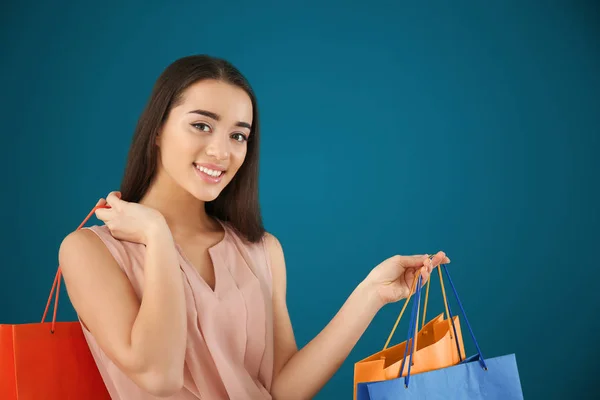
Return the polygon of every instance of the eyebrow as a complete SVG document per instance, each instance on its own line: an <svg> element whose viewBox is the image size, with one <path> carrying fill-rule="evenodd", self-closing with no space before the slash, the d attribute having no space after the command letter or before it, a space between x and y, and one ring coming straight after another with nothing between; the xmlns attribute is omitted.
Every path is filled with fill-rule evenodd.
<svg viewBox="0 0 600 400"><path fill-rule="evenodd" d="M221 120L221 116L213 112L199 109L196 110L191 111L188 113L192 113L206 116L217 121ZM235 125L238 127L246 128L251 130L251 126L248 122L238 121Z"/></svg>

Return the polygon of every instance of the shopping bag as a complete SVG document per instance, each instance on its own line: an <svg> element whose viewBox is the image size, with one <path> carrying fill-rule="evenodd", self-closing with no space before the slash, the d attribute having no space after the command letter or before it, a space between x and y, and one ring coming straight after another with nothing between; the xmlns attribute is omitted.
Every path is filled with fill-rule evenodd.
<svg viewBox="0 0 600 400"><path fill-rule="evenodd" d="M460 363L460 356L455 342L442 313L434 319L428 322L418 334L416 342L416 351L413 357L412 373L414 374ZM360 361L355 364L355 383L378 380L391 379L403 376L407 373L406 367L400 375L400 365L405 353L407 340L399 344L374 354ZM461 354L464 354L461 332L458 317L454 316L454 324L461 341L460 346Z"/></svg>
<svg viewBox="0 0 600 400"><path fill-rule="evenodd" d="M405 361L409 354L406 350L407 345L414 347L414 351L411 368L413 374L442 368L457 364L465 358L465 354L460 323L458 316L453 316L447 301L441 271L439 271L440 283L447 317L445 320L443 312L425 324L430 281L427 284L427 290L423 312L423 325L417 334L416 341L408 340L391 347L387 347L415 289L419 276L415 276L409 295L386 343L383 350L355 363L354 372L354 396L356 400L356 385L360 383L393 379L408 374L408 368ZM418 315L411 315L411 321L418 321ZM400 368L404 361L404 367Z"/></svg>
<svg viewBox="0 0 600 400"><path fill-rule="evenodd" d="M393 379L358 384L356 390L358 400L436 399L455 399L468 400L483 399L502 400L523 399L522 389L515 354L510 354L497 357L484 359L481 350L472 330L446 266L442 264L443 269L456 298L465 322L476 347L477 354L449 367L411 375L411 365L414 349L409 347L409 357L406 361L408 372L406 376ZM415 312L418 313L420 291L417 289L408 336L409 340L415 336L414 319Z"/></svg>
<svg viewBox="0 0 600 400"><path fill-rule="evenodd" d="M410 383L407 388L403 378L372 383L362 383L358 385L358 400L423 399L464 400L480 399L493 400L504 400L523 399L515 355L510 354L502 356L484 359L489 370L485 371L480 365L478 355L468 358L464 362L454 366L416 375L410 377Z"/></svg>
<svg viewBox="0 0 600 400"><path fill-rule="evenodd" d="M11 324L0 324L0 399L5 400L84 400L111 400L85 339L80 323L75 321L69 322L56 322L56 316L62 275L59 267L54 280L42 319L41 323ZM53 296L55 296L52 322L46 322L46 318ZM95 207L78 228L79 230L99 207Z"/></svg>

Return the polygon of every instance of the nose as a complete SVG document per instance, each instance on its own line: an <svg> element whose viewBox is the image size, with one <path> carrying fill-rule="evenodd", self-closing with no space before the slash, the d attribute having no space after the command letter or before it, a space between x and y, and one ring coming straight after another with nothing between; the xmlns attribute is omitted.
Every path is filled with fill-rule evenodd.
<svg viewBox="0 0 600 400"><path fill-rule="evenodd" d="M207 156L212 157L220 161L225 160L229 157L229 151L227 138L225 136L227 135L214 134L206 147L206 152Z"/></svg>

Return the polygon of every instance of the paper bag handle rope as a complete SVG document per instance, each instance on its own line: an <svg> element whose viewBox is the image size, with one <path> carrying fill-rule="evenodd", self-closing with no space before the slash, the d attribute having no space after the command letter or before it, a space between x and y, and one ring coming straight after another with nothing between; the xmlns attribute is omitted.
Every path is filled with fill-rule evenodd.
<svg viewBox="0 0 600 400"><path fill-rule="evenodd" d="M415 288L420 272L415 274L411 287L411 288L402 308L399 315L385 344L383 349L385 350L388 346L403 315L410 299L415 289Z"/></svg>
<svg viewBox="0 0 600 400"><path fill-rule="evenodd" d="M58 303L60 290L60 286L62 274L60 266L58 267L54 280L41 321L43 324L45 321L53 295L56 290L53 311L53 315L50 332L53 334L55 330L56 317L57 313ZM80 230L94 214L97 209L104 208L110 208L110 205L102 205L100 206L95 206L86 217L80 224L76 230Z"/></svg>
<svg viewBox="0 0 600 400"><path fill-rule="evenodd" d="M479 356L479 360L484 370L487 370L487 366L483 357L483 355L479 346L476 338L467 317L457 292L450 276L447 266L443 263L442 267L448 279L448 281L455 296L460 309L468 328L477 350Z"/></svg>
<svg viewBox="0 0 600 400"><path fill-rule="evenodd" d="M382 350L384 350L388 347L390 342L401 319L409 301L414 291L414 288L420 273L415 275L411 289L400 312L398 317L386 342ZM455 330L452 315L450 312L446 294L442 277L441 270L438 269L442 293L446 311L449 328L450 336L452 340L452 333L454 330L454 335L456 338L456 330ZM423 326L424 324L426 315L426 311L428 302L429 286L431 280L431 276L427 283L425 303L423 313ZM430 260L433 258L433 255L429 256ZM454 329L450 330L450 328L454 328ZM460 355L460 349L459 351L459 357ZM457 343L458 346L458 340Z"/></svg>
<svg viewBox="0 0 600 400"><path fill-rule="evenodd" d="M449 309L449 306L446 294L443 280L441 270L440 268L437 268L439 274L440 282L441 289L445 307L450 335L450 339L452 339L452 330L449 329L453 326L452 315ZM431 277L427 283L427 287L426 291L424 308L423 313L423 317L422 326L426 325L425 324L427 307L428 303L429 285L430 287ZM431 259L432 255L430 258Z"/></svg>
<svg viewBox="0 0 600 400"><path fill-rule="evenodd" d="M416 351L417 332L418 322L418 316L420 305L422 285L422 275L419 274L416 286L415 300L413 305L412 312L407 335L406 345L404 350L404 354L400 368L400 374L403 373L406 360L407 350L409 353L409 361L407 374L405 378L405 387L408 387L408 381L413 363L413 355ZM411 347L411 340L413 344ZM408 349L410 345L411 350Z"/></svg>
<svg viewBox="0 0 600 400"><path fill-rule="evenodd" d="M454 337L457 348L459 359L461 363L463 360L463 355L462 355L455 324L452 311L449 303L445 297L445 304L447 313L449 317L448 318L451 324L452 329L454 333ZM441 268L438 268L438 273L443 291L445 296L445 292ZM452 338L452 333L450 333L450 338ZM467 358L465 353L464 358Z"/></svg>
<svg viewBox="0 0 600 400"><path fill-rule="evenodd" d="M458 340L458 336L455 325L452 312L446 295L442 274L441 267L437 268L443 297L446 311L450 337L450 339L453 339L453 334L454 332L454 337L457 347L459 359L462 363L463 357ZM427 309L429 289L431 279L428 279L427 285L423 315L422 327L424 326L426 321L425 317Z"/></svg>
<svg viewBox="0 0 600 400"><path fill-rule="evenodd" d="M462 363L463 355L460 349L460 345L458 342L458 334L456 331L456 326L454 323L454 317L450 308L450 304L446 295L446 290L444 287L444 279L442 276L442 269L441 267L436 270L438 270L438 275L440 278L440 285L442 289L442 295L444 298L444 304L446 308L446 312L448 323L448 332L450 335L450 340L453 340L452 333L454 331L454 341L456 344L456 349L458 352L458 358ZM423 307L423 322L421 326L421 330L425 325L425 315L427 311L427 305L429 294L429 283L431 282L431 278L427 282L427 288L425 292L425 304ZM465 354L464 358L466 358ZM415 349L416 352L416 346Z"/></svg>
<svg viewBox="0 0 600 400"><path fill-rule="evenodd" d="M420 304L420 297L421 275L419 274L417 285L416 296L417 298L414 303L411 317L411 321L409 324L409 331L403 360L400 369L401 373L403 372L406 359L406 354L411 339L416 338L416 326L418 323L418 311ZM479 362L484 370L488 370L487 366L473 331L467 317L446 265L442 263L441 267L444 271L447 277L458 304L460 308L470 333L476 347L479 358ZM407 374L405 377L405 388L408 388L413 354L416 349L411 346L409 357L409 361Z"/></svg>

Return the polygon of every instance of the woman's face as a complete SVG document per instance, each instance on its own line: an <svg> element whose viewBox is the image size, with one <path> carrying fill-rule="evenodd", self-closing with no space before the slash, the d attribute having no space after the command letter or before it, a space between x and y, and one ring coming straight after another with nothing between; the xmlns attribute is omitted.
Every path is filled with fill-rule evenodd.
<svg viewBox="0 0 600 400"><path fill-rule="evenodd" d="M198 199L206 202L214 200L232 179L243 163L247 152L247 140L250 134L252 122L252 101L244 90L230 84L214 80L204 80L191 85L184 93L181 103L172 109L157 138L159 149L158 169L159 175L166 174L181 187Z"/></svg>

